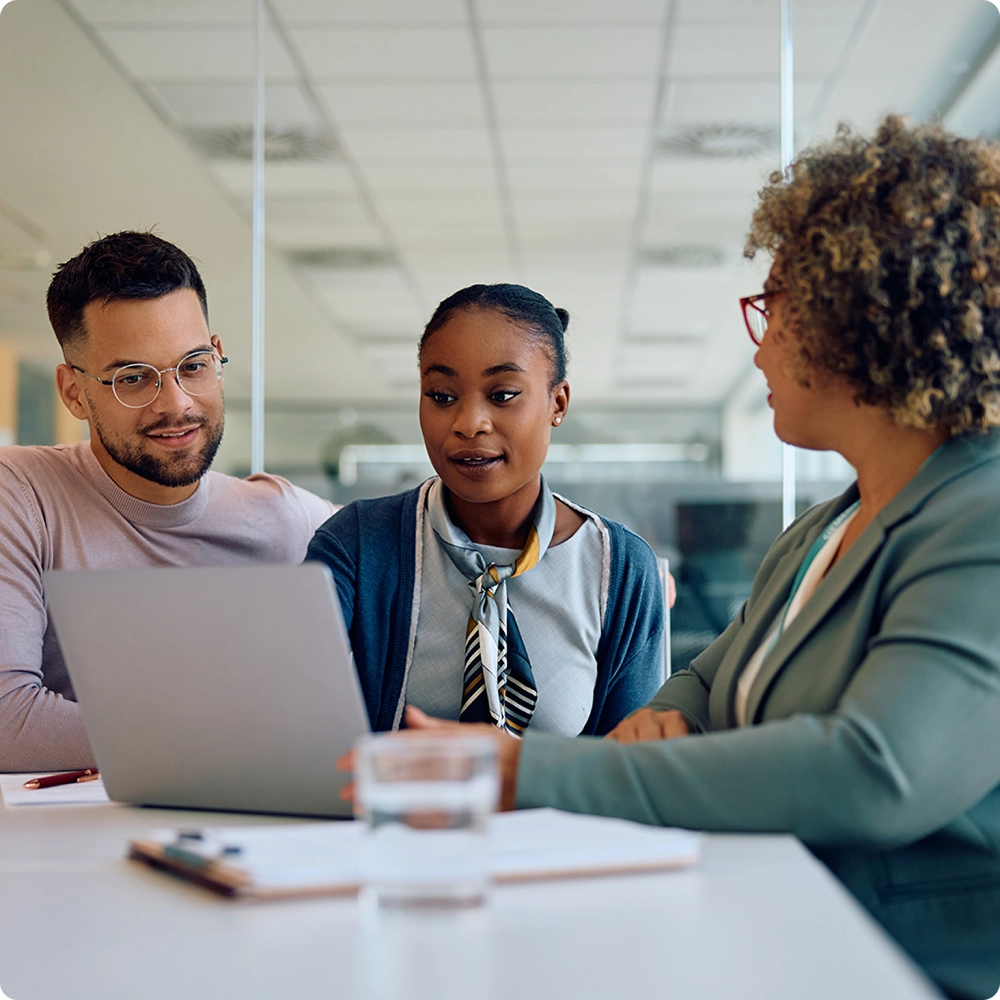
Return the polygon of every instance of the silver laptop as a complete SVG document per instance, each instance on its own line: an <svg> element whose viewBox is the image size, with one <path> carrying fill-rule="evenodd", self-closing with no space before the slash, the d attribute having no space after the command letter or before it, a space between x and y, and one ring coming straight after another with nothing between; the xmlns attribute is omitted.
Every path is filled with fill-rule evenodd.
<svg viewBox="0 0 1000 1000"><path fill-rule="evenodd" d="M328 816L350 815L350 807L337 794L350 776L336 771L336 761L369 726L331 575L325 565L53 571L43 577L47 603L104 782L111 799L151 805Z"/></svg>

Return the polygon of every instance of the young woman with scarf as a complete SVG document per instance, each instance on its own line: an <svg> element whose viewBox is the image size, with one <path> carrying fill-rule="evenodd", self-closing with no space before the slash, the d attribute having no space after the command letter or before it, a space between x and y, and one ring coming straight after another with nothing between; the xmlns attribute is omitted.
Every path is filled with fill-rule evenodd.
<svg viewBox="0 0 1000 1000"><path fill-rule="evenodd" d="M523 285L471 285L442 302L427 325L419 349L421 381L420 421L427 452L438 475L411 492L351 503L318 529L306 558L325 562L332 570L373 730L397 729L409 704L442 718L487 722L517 737L527 729L569 735L606 733L655 694L663 675L664 618L662 592L654 553L644 541L623 527L553 494L541 474L552 430L564 420L569 403L564 332L569 315Z"/></svg>

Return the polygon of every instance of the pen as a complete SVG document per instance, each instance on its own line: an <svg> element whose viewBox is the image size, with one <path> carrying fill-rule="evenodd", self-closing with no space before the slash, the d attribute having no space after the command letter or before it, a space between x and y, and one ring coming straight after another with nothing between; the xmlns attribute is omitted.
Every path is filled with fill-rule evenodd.
<svg viewBox="0 0 1000 1000"><path fill-rule="evenodd" d="M73 783L85 782L97 779L99 775L97 769L78 770L32 779L24 783L24 789L38 789Z"/></svg>

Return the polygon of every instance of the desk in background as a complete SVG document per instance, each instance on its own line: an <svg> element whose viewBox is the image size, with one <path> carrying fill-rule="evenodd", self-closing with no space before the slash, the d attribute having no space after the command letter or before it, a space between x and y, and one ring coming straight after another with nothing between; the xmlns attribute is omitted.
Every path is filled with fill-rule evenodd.
<svg viewBox="0 0 1000 1000"><path fill-rule="evenodd" d="M709 835L701 867L678 872L538 883L498 888L487 909L446 914L374 913L350 898L235 905L124 859L127 841L154 828L272 822L280 819L108 806L0 808L0 987L13 1000L287 1000L320 998L390 1000L508 1000L645 1000L649 997L790 1000L926 1000L939 994L813 857L793 837Z"/></svg>

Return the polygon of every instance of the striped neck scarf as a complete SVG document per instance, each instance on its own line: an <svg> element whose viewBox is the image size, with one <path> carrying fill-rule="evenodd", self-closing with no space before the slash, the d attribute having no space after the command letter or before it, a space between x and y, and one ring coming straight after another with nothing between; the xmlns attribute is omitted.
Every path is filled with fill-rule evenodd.
<svg viewBox="0 0 1000 1000"><path fill-rule="evenodd" d="M442 547L453 563L468 580L474 594L466 632L461 721L487 721L519 738L529 723L537 701L537 689L527 661L508 662L507 649L508 611L506 581L527 572L539 562L548 548L555 527L556 509L554 497L542 478L540 495L534 510L533 521L525 547L512 564L500 566L489 564L474 543L449 518L440 479L429 489L427 503L431 526Z"/></svg>

